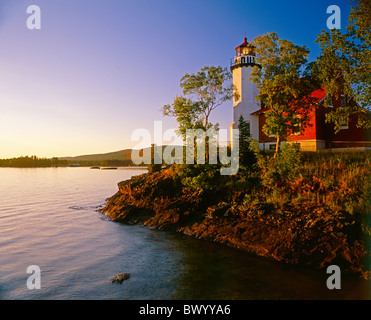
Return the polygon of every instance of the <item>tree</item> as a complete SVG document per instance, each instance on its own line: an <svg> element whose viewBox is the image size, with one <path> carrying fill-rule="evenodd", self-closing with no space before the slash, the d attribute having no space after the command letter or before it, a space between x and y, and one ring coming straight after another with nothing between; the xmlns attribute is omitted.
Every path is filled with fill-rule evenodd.
<svg viewBox="0 0 371 320"><path fill-rule="evenodd" d="M251 168L256 162L256 158L254 152L251 150L250 145L250 129L249 125L245 120L242 115L241 115L239 119L238 130L239 128L239 160L240 170L251 170Z"/></svg>
<svg viewBox="0 0 371 320"><path fill-rule="evenodd" d="M150 164L147 165L148 171L150 173L158 172L162 170L162 162L161 164L157 163L155 163L155 151L159 150L158 149L158 148L162 149L162 147L159 147L154 144L151 144L151 160ZM156 149L158 150L155 150Z"/></svg>
<svg viewBox="0 0 371 320"><path fill-rule="evenodd" d="M188 129L196 130L200 129L204 131L205 135L204 153L207 161L209 157L209 139L216 137L211 136L219 130L219 124L213 124L209 121L211 113L218 107L227 101L232 100L233 96L238 96L231 82L232 75L226 68L210 66L205 66L197 74L185 74L181 79L180 86L183 90L183 96L177 96L174 100L173 104L163 106L163 116L174 116L179 124L178 133L186 143L186 134ZM195 156L197 141L196 137L194 143L195 149Z"/></svg>
<svg viewBox="0 0 371 320"><path fill-rule="evenodd" d="M302 131L308 124L310 117L311 110L310 105L314 104L315 100L312 93L316 87L316 83L311 75L311 64L307 61L309 50L304 46L298 46L287 40L281 40L276 33L267 33L269 34L259 36L252 41L255 47L256 61L259 66L255 66L250 77L252 81L256 83L260 92L257 98L267 110L265 114L266 118L266 123L263 127L263 132L267 135L274 135L277 141L276 145L275 158L279 151L281 141L289 136L292 132L298 128Z"/></svg>
<svg viewBox="0 0 371 320"><path fill-rule="evenodd" d="M181 79L180 86L183 90L183 96L177 96L174 100L173 104L163 106L163 112L164 116L175 116L179 126L178 133L184 137L187 129L214 129L218 130L219 124L212 125L209 120L211 114L214 110L225 102L231 100L234 94L233 85L228 82L232 77L231 73L226 68L210 66L205 66L197 74L185 74Z"/></svg>
<svg viewBox="0 0 371 320"><path fill-rule="evenodd" d="M333 29L329 32L323 30L316 40L321 48L321 53L317 60L317 70L318 76L322 84L326 89L327 93L333 95L338 95L340 91L353 99L358 104L343 106L335 110L329 111L326 121L335 123L335 131L340 131L341 121L344 117L353 114L358 116L358 127L370 128L371 124L368 115L371 103L371 0L359 0L356 6L352 7L349 19L349 23L344 33L337 29Z"/></svg>

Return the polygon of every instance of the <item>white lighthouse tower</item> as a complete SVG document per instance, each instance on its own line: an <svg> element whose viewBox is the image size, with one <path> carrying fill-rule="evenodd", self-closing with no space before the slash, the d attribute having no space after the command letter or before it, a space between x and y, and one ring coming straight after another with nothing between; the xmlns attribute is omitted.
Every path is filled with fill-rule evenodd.
<svg viewBox="0 0 371 320"><path fill-rule="evenodd" d="M233 121L229 128L232 129L238 129L240 115L242 115L244 119L249 125L251 138L259 141L259 137L258 116L251 114L260 109L260 102L255 101L255 97L259 94L256 84L250 81L249 78L254 66L258 64L255 63L255 50L254 46L248 43L246 36L243 43L236 48L236 55L231 62L231 71L233 75L233 84L237 91L239 96L238 99L233 98ZM232 136L232 130L231 131L231 138Z"/></svg>

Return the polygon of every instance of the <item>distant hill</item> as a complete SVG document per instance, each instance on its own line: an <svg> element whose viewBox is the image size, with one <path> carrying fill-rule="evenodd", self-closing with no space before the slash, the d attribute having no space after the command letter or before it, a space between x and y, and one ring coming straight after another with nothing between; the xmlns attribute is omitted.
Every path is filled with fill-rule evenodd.
<svg viewBox="0 0 371 320"><path fill-rule="evenodd" d="M114 152L99 154L83 155L72 157L60 157L59 159L63 160L74 161L92 161L113 160L129 160L131 159L131 155L132 149L127 149L123 150Z"/></svg>
<svg viewBox="0 0 371 320"><path fill-rule="evenodd" d="M94 161L115 160L122 160L127 161L131 160L131 157L132 149L127 149L123 150L114 152L99 154L83 155L72 157L62 157L58 158L61 160L76 161ZM146 150L150 149L150 147L143 149ZM176 145L177 149L178 147L182 148L183 147L177 146ZM164 149L166 146L161 147Z"/></svg>

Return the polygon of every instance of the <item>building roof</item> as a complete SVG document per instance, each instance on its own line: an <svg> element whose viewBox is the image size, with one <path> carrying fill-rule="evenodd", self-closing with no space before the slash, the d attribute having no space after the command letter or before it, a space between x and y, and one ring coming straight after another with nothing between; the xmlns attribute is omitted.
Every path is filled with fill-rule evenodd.
<svg viewBox="0 0 371 320"><path fill-rule="evenodd" d="M312 96L318 99L318 103L322 102L323 100L326 96L326 91L324 87L318 89L313 91ZM268 109L270 108L264 108L264 107L250 114L253 115L257 115L265 113L270 110Z"/></svg>
<svg viewBox="0 0 371 320"><path fill-rule="evenodd" d="M238 48L245 47L246 47L250 44L247 42L247 38L245 36L244 41L244 42L238 46L237 45L236 49Z"/></svg>
<svg viewBox="0 0 371 320"><path fill-rule="evenodd" d="M268 111L270 109L266 108L261 108L263 109L260 109L250 114L253 115L257 115L262 114Z"/></svg>

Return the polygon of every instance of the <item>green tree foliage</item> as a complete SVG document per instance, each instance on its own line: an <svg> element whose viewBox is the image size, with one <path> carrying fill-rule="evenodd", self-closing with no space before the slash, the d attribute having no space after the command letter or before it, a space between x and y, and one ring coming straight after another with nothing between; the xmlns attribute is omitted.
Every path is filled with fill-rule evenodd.
<svg viewBox="0 0 371 320"><path fill-rule="evenodd" d="M262 174L261 179L263 185L271 189L278 189L287 181L291 181L296 179L300 173L300 168L302 155L297 144L284 143L282 147L281 151L277 157L267 157L262 154L257 154L258 159L257 164L260 169Z"/></svg>
<svg viewBox="0 0 371 320"><path fill-rule="evenodd" d="M159 148L154 144L152 144L151 147L151 162L152 163L148 164L148 171L149 173L158 172L162 170L162 163L160 164L156 164L155 161L155 148ZM162 153L162 147L159 147L161 151Z"/></svg>
<svg viewBox="0 0 371 320"><path fill-rule="evenodd" d="M38 167L42 167L63 166L68 166L68 161L64 160L60 160L59 158L55 157L51 159L43 158L39 158L36 156L21 156L21 157L9 159L0 159L0 167L17 167L21 168L23 167L27 168Z"/></svg>
<svg viewBox="0 0 371 320"><path fill-rule="evenodd" d="M310 117L311 109L309 106L315 103L312 93L316 87L316 83L311 75L311 65L307 61L309 50L304 46L298 46L287 40L281 40L276 33L267 33L269 34L259 36L253 40L253 45L255 46L256 60L259 66L255 66L251 76L251 81L256 83L260 93L257 97L268 111L266 113L266 123L263 127L263 132L268 135L275 135L277 142L275 156L279 153L280 142L285 139L298 127L303 131L308 124Z"/></svg>
<svg viewBox="0 0 371 320"><path fill-rule="evenodd" d="M134 166L133 162L130 160L71 160L73 161L64 160L54 157L50 159L46 158L39 158L36 156L23 156L18 158L6 159L0 159L0 167L17 167L21 168L23 167L27 168L46 167L61 167L78 165L81 166L101 166L105 167L122 166Z"/></svg>
<svg viewBox="0 0 371 320"><path fill-rule="evenodd" d="M321 48L321 53L318 59L316 68L318 77L328 93L332 95L336 95L341 92L357 101L357 105L350 105L331 111L328 115L326 121L334 123L336 132L340 130L341 122L344 117L353 114L358 115L358 121L357 126L367 128L371 126L368 114L371 104L371 0L358 0L356 6L352 7L347 28L343 33L339 30L323 31L316 40L319 44Z"/></svg>
<svg viewBox="0 0 371 320"><path fill-rule="evenodd" d="M219 124L212 125L209 120L212 111L214 110L225 102L232 99L234 93L233 86L230 82L232 75L226 68L210 66L205 66L197 74L186 74L181 78L180 85L183 91L183 96L177 96L172 104L163 106L163 114L166 116L174 116L179 124L178 133L184 137L187 129L202 129L207 130L212 128L218 130Z"/></svg>
<svg viewBox="0 0 371 320"><path fill-rule="evenodd" d="M184 187L196 190L214 190L218 189L219 185L218 181L220 180L220 165L201 164L203 165L196 164L192 165L182 164L174 167L177 174L174 176L175 180L181 183Z"/></svg>
<svg viewBox="0 0 371 320"><path fill-rule="evenodd" d="M233 96L237 96L231 81L232 75L226 68L210 66L205 66L197 73L185 74L180 81L180 86L183 91L183 96L178 96L174 99L173 103L163 106L163 116L174 116L178 123L178 134L182 137L185 142L190 143L186 138L187 130L196 130L200 129L204 131L211 129L205 138L204 147L206 162L209 158L209 143L210 139L215 139L215 134L219 129L219 123L213 124L210 121L210 116L213 111L227 101L232 100ZM197 156L197 138L194 138L194 151L195 159ZM196 168L195 173L200 172ZM204 146L201 142L200 146Z"/></svg>
<svg viewBox="0 0 371 320"><path fill-rule="evenodd" d="M239 163L240 169L238 170L244 171L248 170L247 171L251 170L254 165L256 162L256 157L250 146L250 129L249 125L245 120L242 115L241 115L239 119L238 130L239 128Z"/></svg>

